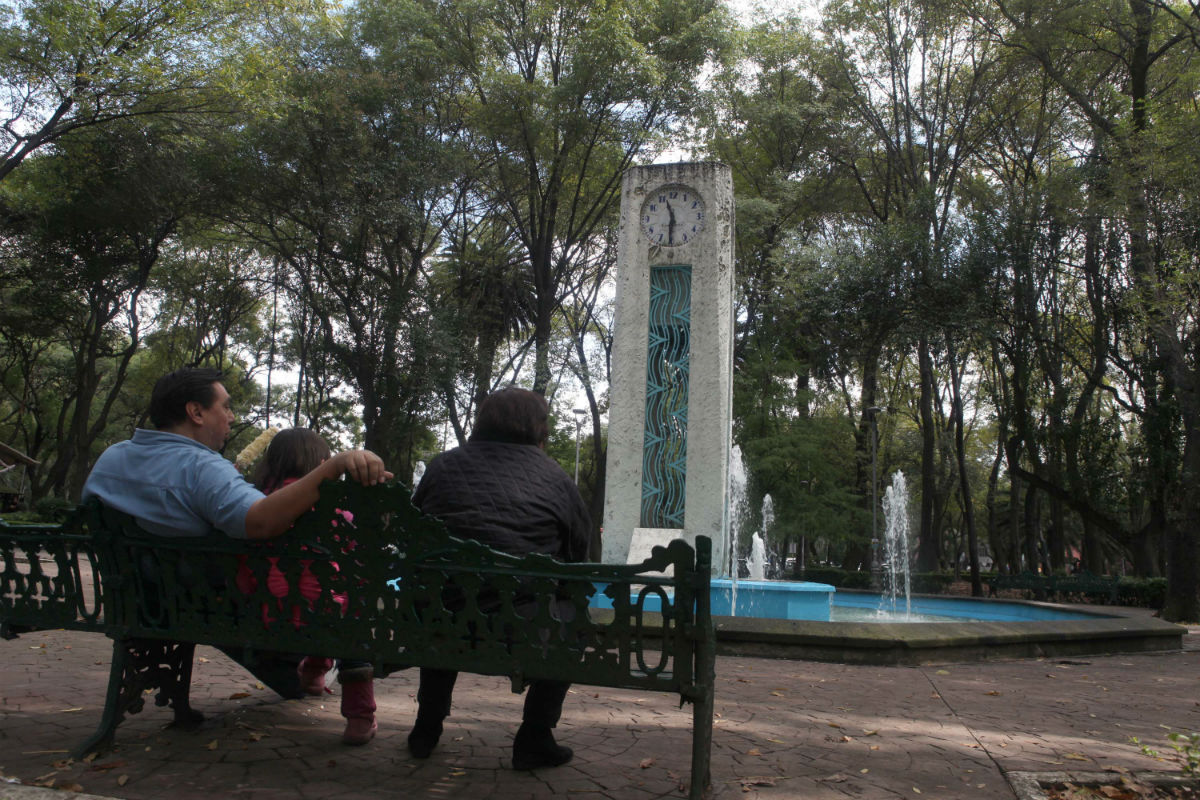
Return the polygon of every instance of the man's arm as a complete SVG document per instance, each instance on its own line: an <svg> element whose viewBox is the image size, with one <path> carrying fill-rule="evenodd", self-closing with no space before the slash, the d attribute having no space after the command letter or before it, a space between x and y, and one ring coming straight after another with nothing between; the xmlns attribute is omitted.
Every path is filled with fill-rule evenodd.
<svg viewBox="0 0 1200 800"><path fill-rule="evenodd" d="M266 539L275 537L287 531L299 516L311 509L318 499L320 485L327 480L335 480L344 474L364 485L374 485L391 479L393 475L385 469L382 459L371 451L355 450L337 454L298 480L273 492L254 503L246 514L245 524L247 539Z"/></svg>

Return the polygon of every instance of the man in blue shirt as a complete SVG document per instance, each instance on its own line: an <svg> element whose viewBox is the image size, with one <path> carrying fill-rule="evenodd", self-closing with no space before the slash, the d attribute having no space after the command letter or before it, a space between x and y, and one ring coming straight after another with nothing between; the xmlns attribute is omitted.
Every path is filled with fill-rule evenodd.
<svg viewBox="0 0 1200 800"><path fill-rule="evenodd" d="M149 533L164 536L199 536L218 530L234 538L266 539L280 535L317 502L320 484L347 475L367 486L392 479L379 456L365 449L338 453L300 479L266 495L245 480L232 463L217 452L229 434L234 415L219 370L186 367L159 378L152 392L149 413L156 430L137 429L132 439L112 445L99 458L83 487L82 498L97 497L106 505L131 515ZM282 696L292 698L305 695L297 673L299 657L263 652L248 661L238 648L219 648Z"/></svg>
<svg viewBox="0 0 1200 800"><path fill-rule="evenodd" d="M83 488L83 500L95 496L107 505L135 517L146 531L163 536L197 536L218 529L235 538L268 539L281 534L317 502L320 483L347 475L367 486L392 478L378 455L366 450L347 451L331 457L306 476L266 496L243 478L232 463L216 452L228 436L234 416L219 370L186 367L158 379L151 396L150 416L156 430L137 429L132 439L109 446L97 461Z"/></svg>

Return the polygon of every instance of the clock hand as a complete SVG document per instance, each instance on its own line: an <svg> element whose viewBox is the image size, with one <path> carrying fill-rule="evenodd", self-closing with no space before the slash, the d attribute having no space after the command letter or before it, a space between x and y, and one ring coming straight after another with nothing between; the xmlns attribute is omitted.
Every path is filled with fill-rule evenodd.
<svg viewBox="0 0 1200 800"><path fill-rule="evenodd" d="M673 208L669 202L666 203L669 216L668 231L668 244L673 244L673 233L676 226L676 220Z"/></svg>

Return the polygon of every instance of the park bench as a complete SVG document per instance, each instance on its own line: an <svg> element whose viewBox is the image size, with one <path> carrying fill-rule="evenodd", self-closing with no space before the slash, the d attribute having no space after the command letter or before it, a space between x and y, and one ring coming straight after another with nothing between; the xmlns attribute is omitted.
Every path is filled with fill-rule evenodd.
<svg viewBox="0 0 1200 800"><path fill-rule="evenodd" d="M1000 590L1019 590L1038 600L1051 599L1089 601L1106 600L1115 605L1119 600L1119 577L1100 576L1085 572L1071 575L1036 575L1027 571L1016 575L997 575L988 580L989 594L995 596Z"/></svg>
<svg viewBox="0 0 1200 800"><path fill-rule="evenodd" d="M428 667L508 677L518 693L533 678L597 686L673 693L693 704L691 798L701 798L708 784L713 707L715 635L709 608L711 543L700 536L694 548L681 539L654 550L640 565L564 564L544 555L513 556L449 536L438 521L419 515L402 484L368 487L341 481L322 490L320 501L287 535L268 542L250 542L222 536L168 538L144 533L130 517L91 501L60 526L0 525L0 635L7 639L27 630L60 628L103 633L113 639L113 655L103 717L96 732L77 751L82 755L111 744L121 719L142 709L146 693L156 692L156 703L174 709L176 726L194 726L203 719L189 704L193 651L197 643L220 648L285 697L295 694L295 661L306 654L371 661L378 675L409 667ZM297 588L306 569L321 585L319 596L310 603ZM286 577L289 594L279 599L270 592L268 574L274 567ZM589 610L589 598L599 590L612 599L612 611ZM651 597L663 605L661 614L642 613Z"/></svg>

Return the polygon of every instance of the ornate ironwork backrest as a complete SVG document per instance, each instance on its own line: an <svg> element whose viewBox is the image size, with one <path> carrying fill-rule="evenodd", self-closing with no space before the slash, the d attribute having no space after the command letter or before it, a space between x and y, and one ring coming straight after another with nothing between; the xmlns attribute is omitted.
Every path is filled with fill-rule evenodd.
<svg viewBox="0 0 1200 800"><path fill-rule="evenodd" d="M440 522L420 515L410 502L408 489L400 484L373 487L341 482L324 486L318 504L285 535L263 544L233 540L221 534L174 539L146 534L128 516L103 508L98 523L114 533L112 559L120 579L113 588L113 608L128 634L241 647L365 659L383 666L422 666L458 668L521 679L570 676L592 685L674 687L690 685L694 676L697 593L701 583L707 599L708 551L704 540L702 569L692 548L681 540L659 549L642 565L563 564L543 555L516 557L451 537ZM588 612L588 598L601 589L613 599L613 621L598 625ZM647 599L654 596L662 602L662 615L644 614Z"/></svg>
<svg viewBox="0 0 1200 800"><path fill-rule="evenodd" d="M6 636L12 625L27 628L67 628L99 631L104 629L101 580L94 547L82 513L76 511L62 525L15 525L0 521L0 630Z"/></svg>

